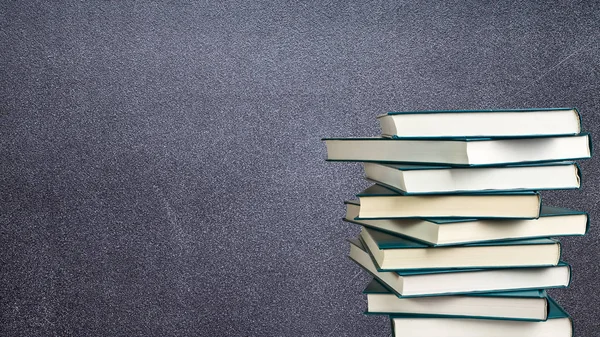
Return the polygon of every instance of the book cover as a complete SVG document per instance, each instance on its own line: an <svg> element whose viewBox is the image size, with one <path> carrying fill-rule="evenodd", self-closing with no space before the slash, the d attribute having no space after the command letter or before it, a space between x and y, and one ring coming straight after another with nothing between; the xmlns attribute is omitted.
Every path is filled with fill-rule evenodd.
<svg viewBox="0 0 600 337"><path fill-rule="evenodd" d="M566 318L571 319L569 315L551 296L547 296L548 304L548 311L547 320ZM390 314L389 316L392 321L395 318L420 318L424 319L429 318L436 318L453 319L458 317L450 317L446 315L428 314L416 314L402 313L400 314ZM512 321L519 322L526 321L530 320L525 320L513 318L491 317L482 318L480 317L475 317L471 318L459 317L463 319L476 319ZM539 323L543 323L543 321L539 321Z"/></svg>
<svg viewBox="0 0 600 337"><path fill-rule="evenodd" d="M472 110L436 110L414 111L393 111L377 116L382 128L382 133L387 137L400 139L457 138L465 138L462 134L472 135L473 128L477 126L481 135L489 133L490 137L520 138L541 137L548 137L568 135L574 135L581 132L581 116L577 108L550 108L536 109L527 108L523 109L494 109ZM389 130L388 119L394 120L394 116L398 116L402 119L391 124L397 123L403 125L408 134L394 128ZM467 129L462 128L464 124L456 128L439 128L440 123L447 123L454 120L460 123L466 123ZM539 118L545 116L552 119L553 123L548 126L552 129L540 128ZM410 126L422 124L426 126L422 133L412 131ZM503 126L504 132L496 129L496 122ZM420 115L439 115L434 117L427 117L416 119ZM435 135L439 132L450 132L446 135ZM484 121L490 120L495 121L490 124ZM537 118L531 114L538 114ZM436 126L435 131L430 128ZM526 129L521 126L528 126ZM458 130L462 129L463 133Z"/></svg>
<svg viewBox="0 0 600 337"><path fill-rule="evenodd" d="M461 190L457 189L450 191L428 191L408 192L379 180L373 178L365 177L365 180L384 187L393 191L398 194L407 196L430 195L440 195L457 194L461 195L476 194L503 194L524 191L563 190L570 190L579 189L582 185L582 180L581 169L578 163L571 161L562 161L560 162L542 162L522 164L524 163L518 163L496 166L495 167L511 168L528 167L570 166L575 166L575 176L579 182L579 186L562 186L559 188L555 187L524 189L526 188L516 189L493 189L485 190L481 189L477 190ZM401 164L386 163L382 162L377 164L391 168L398 171L421 171L448 170L485 169L494 167L473 167L469 168L461 167L454 167L446 165L435 165Z"/></svg>
<svg viewBox="0 0 600 337"><path fill-rule="evenodd" d="M482 215L475 218L480 219L535 219L539 218L539 213L542 207L542 198L540 192L530 191L516 191L499 193L495 192L469 193L457 193L442 195L417 196L401 194L391 189L377 183L369 187L356 195L359 199L363 199L373 197L388 197L393 198L397 197L412 198L424 198L419 200L426 200L433 197L432 202L437 202L443 199L439 198L453 198L463 196L468 199L482 197L480 198L491 197L521 197L525 196L530 197L536 197L537 201L536 203L537 207L528 211L532 215L528 217L526 213L520 214L492 215ZM473 219L473 215L455 215L451 216L447 215L434 216L430 215L415 215L393 216L381 216L373 217L357 216L354 220L398 219L454 219Z"/></svg>
<svg viewBox="0 0 600 337"><path fill-rule="evenodd" d="M370 235L376 243L379 249L403 249L426 248L436 249L430 245L425 244L406 238L390 234L377 229L367 229ZM515 240L503 241L484 242L468 243L456 247L467 247L490 246L502 246L525 245L553 244L558 243L558 240L547 238L536 238L532 239Z"/></svg>
<svg viewBox="0 0 600 337"><path fill-rule="evenodd" d="M388 271L379 269L374 258L363 242L358 238L346 240L351 244L355 246L367 254L375 271L370 270L359 262L350 257L348 258L356 263L364 270L381 284L389 291L393 293L400 298L438 296L464 294L466 293L471 294L507 292L505 289L480 291L458 292L450 292L430 294L408 295L403 295L387 284L385 280L380 277L385 274L390 273L395 274L401 277L406 277L433 274L458 273L465 273L485 271L491 269L479 268L466 268L444 269L420 269L402 270ZM565 286L545 287L548 288L563 288L568 287L572 278L571 275L572 271L569 264L568 264L560 260L556 267L567 267L569 272L569 278L568 282ZM531 288L525 288L521 289L512 289L509 291L518 291L531 290ZM516 268L497 268L494 270L514 269ZM539 267L529 267L531 268L537 268Z"/></svg>
<svg viewBox="0 0 600 337"><path fill-rule="evenodd" d="M543 289L538 289L536 290L528 290L506 291L499 292L479 293L474 293L460 294L460 296L492 297L504 297L527 298L543 298L547 297L547 292ZM375 278L373 278L366 287L363 291L364 294L393 294L397 296L393 291L391 291L383 284ZM403 298L401 295L397 297Z"/></svg>
<svg viewBox="0 0 600 337"><path fill-rule="evenodd" d="M328 147L328 157L325 161L348 162L374 162L378 163L387 162L421 165L425 163L427 165L438 165L456 167L487 167L502 166L519 163L526 164L530 164L547 163L561 161L587 159L591 157L593 152L593 144L589 133L581 133L574 135L566 135L533 137L489 137L447 138L441 137L422 139L407 138L399 139L380 137L326 137L321 139ZM352 159L346 158L333 158L329 157L329 142L354 142L358 141L363 142L393 142L410 142L412 147L415 144L426 144L429 146L439 147L443 144L457 144L462 143L507 141L529 140L533 141L551 138L557 139L566 138L577 138L579 137L585 137L587 141L587 150L585 155L570 155L559 158L537 159L491 162L474 163L464 162L453 162L441 161L434 159L420 160L416 161L408 159L401 159L361 158Z"/></svg>
<svg viewBox="0 0 600 337"><path fill-rule="evenodd" d="M408 195L405 192L386 186L380 183L376 183L356 195L358 197L392 196L404 196ZM541 195L534 191L519 191L501 192L501 193L494 191L481 191L475 193L469 192L447 193L444 194L452 196L457 195L474 195L472 194L481 195Z"/></svg>
<svg viewBox="0 0 600 337"><path fill-rule="evenodd" d="M461 246L471 243L482 242L501 242L537 238L550 237L573 236L580 236L584 235L588 232L590 224L589 214L587 212L558 207L549 206L543 205L538 219L486 219L464 218L423 218L418 220L412 219L375 219L363 220L352 215L342 218L343 221L374 229L395 236L418 242L431 247L438 247ZM455 242L435 242L417 237L419 234L407 234L400 232L402 229L393 230L385 227L395 228L390 222L389 224L385 221L395 221L400 228L407 225L407 230L416 226L422 226L428 223L440 226L448 226L453 229L452 225L458 225L472 223L481 223L482 226L488 226L492 225L500 227L526 223L532 226L540 226L540 231L538 234L532 233L518 236L521 232L517 231L513 231L514 236L508 234L501 238L491 238L467 240L456 237ZM537 224L537 220L552 217L558 217L581 216L585 216L585 227L583 233L578 233L565 231L561 233L555 232L549 236L547 231L542 231L546 227L541 223ZM343 203L355 207L360 207L360 200L348 200ZM426 237L431 234L421 234ZM382 222L384 223L380 226L377 225ZM473 232L469 233L472 237Z"/></svg>
<svg viewBox="0 0 600 337"><path fill-rule="evenodd" d="M363 293L368 295L367 301L368 305L364 313L368 315L397 315L401 314L438 315L445 317L491 319L501 319L531 321L543 321L547 319L548 307L548 300L545 290L512 291L491 293L478 293L437 296L427 296L407 298L399 297L373 278Z"/></svg>

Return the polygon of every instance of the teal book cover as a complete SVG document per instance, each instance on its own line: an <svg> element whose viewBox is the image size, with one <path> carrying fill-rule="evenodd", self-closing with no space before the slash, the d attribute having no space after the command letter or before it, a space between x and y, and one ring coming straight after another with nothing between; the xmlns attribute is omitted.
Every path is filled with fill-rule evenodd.
<svg viewBox="0 0 600 337"><path fill-rule="evenodd" d="M434 198L449 196L447 197L464 196L480 196L483 198L486 196L536 196L538 200L538 209L534 217L522 217L514 216L510 217L490 216L481 216L477 219L535 219L539 217L539 210L541 210L542 204L542 198L540 192L530 191L516 191L497 193L499 192L463 193L459 193L447 194L442 196L438 195L422 196L407 195L390 188L377 183L376 183L356 195L359 199L373 197L409 197ZM418 216L389 217L366 218L358 216L354 220L360 220L393 219L460 219L473 219L473 216L442 216L438 217L426 216Z"/></svg>
<svg viewBox="0 0 600 337"><path fill-rule="evenodd" d="M569 318L570 318L570 316L552 297L548 297L549 302L549 306L548 319Z"/></svg>
<svg viewBox="0 0 600 337"><path fill-rule="evenodd" d="M494 109L472 110L435 110L413 111L391 111L383 115L377 116L378 119L389 116L402 115L416 115L439 114L479 114L483 113L488 114L515 113L549 112L556 111L574 112L578 121L579 127L579 132L560 133L552 134L551 133L537 134L533 133L518 135L493 136L488 138L493 139L499 138L506 139L537 138L546 137L571 136L579 134L581 131L581 115L578 109L574 107L568 108L531 108L509 109ZM403 136L395 134L397 135L391 135L390 138L397 139L465 139L470 137L450 136Z"/></svg>
<svg viewBox="0 0 600 337"><path fill-rule="evenodd" d="M366 141L388 141L392 142L397 141L414 141L412 140L420 141L435 142L439 141L458 142L475 142L501 140L508 140L518 138L526 139L549 138L562 138L566 137L591 136L586 131L581 133L566 135L550 135L528 136L521 136L513 137L509 136L487 137L442 137L420 138L398 138L376 137L327 137L321 138L321 141L328 141L332 140L339 141L351 141L355 140ZM552 162L552 160L547 160L543 161L537 161L532 163L537 163ZM569 160L580 159L582 158L564 158L563 160ZM417 162L415 163L406 162L406 164L423 164ZM448 165L443 163L437 163L441 165ZM456 167L453 165L449 165L449 166ZM511 164L510 162L505 164Z"/></svg>
<svg viewBox="0 0 600 337"><path fill-rule="evenodd" d="M373 197L388 196L392 197L397 196L403 196L406 194L401 192L378 183L376 183L356 195L358 197ZM447 195L471 195L475 194L480 195L539 195L539 193L532 191L516 191L499 193L495 192L487 191L483 191L479 193L472 193L468 192L464 193L453 193Z"/></svg>
<svg viewBox="0 0 600 337"><path fill-rule="evenodd" d="M468 241L457 243L446 243L436 244L413 237L372 225L359 218L350 219L344 218L341 219L346 222L351 223L386 233L390 235L414 241L430 247L440 247L461 246L473 243L482 242L506 242L526 239L524 238L512 238L493 240L488 240ZM587 212L552 206L542 205L540 214L540 218L579 215L585 215L586 221L585 230L583 234L552 235L551 237L572 236L583 236L589 231L590 221L589 215ZM481 219L469 218L422 218L420 220L440 225L448 225L479 221ZM343 204L360 206L360 200L346 200ZM525 238L528 239L541 238L548 237L545 235L532 235ZM503 226L504 219L485 219L491 221L497 221L499 226ZM530 219L524 219L524 221L530 221ZM404 219L395 219L401 221ZM378 220L369 220L373 222ZM509 221L515 220L511 218Z"/></svg>
<svg viewBox="0 0 600 337"><path fill-rule="evenodd" d="M457 243L442 243L436 244L410 236L388 230L384 228L373 226L363 221L359 218L351 219L342 218L343 221L375 230L394 236L419 243L431 247L455 247L478 243L492 243L516 241L526 239L524 238L511 238L495 240L487 240L469 241ZM542 206L542 210L539 218L556 216L579 215L586 215L585 233L581 234L552 235L552 237L571 236L581 236L586 235L590 227L589 213L560 207ZM440 225L449 225L467 222L479 221L479 219L471 219L465 218L461 219L443 218L424 218L420 220L426 221ZM546 235L533 235L527 237L526 240L533 239L546 238ZM344 201L345 204L360 205L359 201L353 200ZM505 220L499 219L492 219L495 221L501 222ZM503 223L498 223L500 227Z"/></svg>
<svg viewBox="0 0 600 337"><path fill-rule="evenodd" d="M366 189L356 195L358 197L385 197L402 196L406 194L393 189L378 183L366 188ZM476 193L478 195L531 195L540 194L533 191L518 191L498 193L496 192L483 191L480 193ZM466 192L464 193L446 193L449 195L473 195L474 193Z"/></svg>
<svg viewBox="0 0 600 337"><path fill-rule="evenodd" d="M400 270L388 271L379 269L374 258L360 238L346 240L351 244L368 254L377 271L375 274L363 266L357 261L349 257L353 261L390 291L400 298L439 296L465 294L465 292L450 292L433 294L419 295L403 295L397 291L379 276L383 273L393 273L401 277L417 276L421 275L455 273L466 273L490 270L490 268L464 268L442 269L422 269ZM556 267L567 267L569 272L569 284L572 278L570 265L560 260ZM499 290L479 291L466 293L470 294L506 292L508 291L504 290ZM568 283L566 286L546 287L547 288L563 288L568 287ZM517 291L530 290L532 289L514 289L510 291ZM497 270L508 269L516 269L514 268L493 268Z"/></svg>
<svg viewBox="0 0 600 337"><path fill-rule="evenodd" d="M421 164L387 163L383 162L379 164L381 165L396 169L400 171L417 171L430 170L453 169L457 168L452 166L446 165L435 165ZM576 164L575 162L571 161L560 161L558 162L543 162L530 164L518 163L510 164L502 166L506 168L517 167L547 166L566 166Z"/></svg>
<svg viewBox="0 0 600 337"><path fill-rule="evenodd" d="M451 273L457 273L485 271L487 270L494 269L501 270L506 269L529 268L538 268L553 267L551 266L526 266L522 267L508 267L486 268L460 268L438 269L417 269L403 270L399 270L391 271L396 273L401 276L422 275L430 274ZM570 267L569 264L563 261L559 261L556 267ZM387 272L389 271L378 269L378 271L383 272Z"/></svg>
<svg viewBox="0 0 600 337"><path fill-rule="evenodd" d="M548 296L548 320L553 319L570 318L569 314L555 301L552 297ZM396 314L392 315L388 315L392 318L402 318L419 317L423 318L428 317L434 318L445 317L440 315L431 315L409 314Z"/></svg>
<svg viewBox="0 0 600 337"><path fill-rule="evenodd" d="M449 270L461 271L472 270L507 269L541 267L548 267L560 265L560 258L562 254L561 244L558 240L547 238L541 238L537 239L517 240L506 241L480 242L464 245L459 247L507 246L530 245L557 245L557 262L555 263L528 265L517 265L519 266L509 265L457 267L435 268L428 269L420 268L388 269L382 269L377 262L371 251L368 248L362 249L368 252L375 266L378 271L388 271L403 272L431 270L433 271L438 270L444 271ZM415 241L393 236L383 232L365 228L370 232L378 232L376 242L377 246L382 250L389 249L431 249L448 248L446 247L432 247ZM368 247L361 236L358 237L361 242L363 247Z"/></svg>
<svg viewBox="0 0 600 337"><path fill-rule="evenodd" d="M500 297L523 298L547 298L547 292L543 289L535 289L533 290L526 290L510 291L500 292L478 293L472 293L462 294L459 296L489 297ZM368 284L363 291L364 294L392 294L397 295L392 291L391 291L383 284L374 277ZM399 296L401 298L403 297Z"/></svg>
<svg viewBox="0 0 600 337"><path fill-rule="evenodd" d="M383 250L390 249L403 249L426 248L435 249L437 248L410 239L390 234L380 230L369 228L365 228L365 229L373 239L379 248ZM471 243L462 245L458 247L499 246L531 245L554 244L559 244L558 240L547 238L536 238L534 239L514 240L504 241L482 242Z"/></svg>
<svg viewBox="0 0 600 337"><path fill-rule="evenodd" d="M542 205L540 213L540 217L560 216L569 215L587 215L589 219L589 215L587 212L561 207ZM450 218L422 218L424 220L438 224L438 225L451 224L459 222L464 222L475 221L480 220L475 218L464 218L460 219ZM360 200L347 200L343 203L353 205L360 206ZM502 221L500 218L498 221ZM347 221L353 222L349 220Z"/></svg>
<svg viewBox="0 0 600 337"><path fill-rule="evenodd" d="M463 195L484 194L504 194L514 192L528 191L531 192L547 190L557 190L558 188L517 189L509 189L505 190L501 189L487 190L464 190L444 191L440 192L436 191L430 192L408 192L384 182L371 178L365 178L366 180L384 187L393 191L398 194L407 196L428 195L438 195L459 194ZM506 168L556 166L574 166L576 175L579 180L579 187L561 187L560 190L573 190L580 189L582 182L581 170L580 165L572 161L563 161L561 162L547 162L523 164L522 163L512 164L501 166ZM466 168L437 165L417 165L385 163L378 163L381 165L386 166L401 171L421 171L449 169L466 169Z"/></svg>
<svg viewBox="0 0 600 337"><path fill-rule="evenodd" d="M506 268L508 267L486 268L457 268L435 269L418 269L396 270L383 270L378 267L375 259L365 244L360 237L357 238L346 240L351 244L357 247L363 251L369 254L371 260L379 272L392 272L402 276L422 275L429 274L451 273L464 272L472 272L483 271L493 269L504 269L527 268L534 268L538 267L543 268L549 266L536 266L514 267ZM563 261L559 261L556 267L565 267L565 266L570 268L569 264Z"/></svg>
<svg viewBox="0 0 600 337"><path fill-rule="evenodd" d="M515 137L475 137L471 138L459 137L443 138L445 137L425 138L401 138L403 139L380 137L326 137L320 139L323 141L383 141L389 142L406 141L444 142L466 143L471 142L483 142L515 139ZM580 133L573 135L541 136L533 137L529 136L525 137L516 137L525 139L544 138L584 137L587 137L587 141L589 150L589 155L572 157L573 156L562 158L558 161L568 161L590 159L593 153L593 145L590 133ZM517 164L514 162L480 163L481 164L464 163L432 162L427 161L425 165L446 166L459 168L464 167L496 167ZM545 159L543 160L532 160L520 161L517 163L528 165L557 162L557 159ZM326 161L341 162L368 162L383 163L387 161L379 160L363 160L331 159L327 158ZM408 161L402 160L396 160L389 162L416 165L422 165L423 162Z"/></svg>
<svg viewBox="0 0 600 337"><path fill-rule="evenodd" d="M508 112L525 112L548 111L568 111L575 110L579 116L579 110L575 107L555 107L553 108L522 108L500 109L470 109L448 110L432 110L410 111L390 111L383 115L378 116L378 118L388 115L415 114L425 114L448 113L485 113Z"/></svg>
<svg viewBox="0 0 600 337"><path fill-rule="evenodd" d="M548 304L548 309L547 320L566 318L570 318L567 312L553 299L549 296L547 296ZM422 319L431 318L443 318L450 319L457 318L457 316L436 315L428 314L415 314L403 313L401 314L390 314L389 316L392 321L395 318L424 318ZM501 317L488 317L484 318L478 317L473 317L473 319L499 320L522 321L531 321L527 320L511 318L509 319ZM542 321L538 321L539 323L544 322Z"/></svg>
<svg viewBox="0 0 600 337"><path fill-rule="evenodd" d="M540 217L566 216L569 215L586 215L588 218L589 223L589 214L584 211L574 210L566 208L552 206L542 205L540 213ZM457 222L463 222L474 221L479 220L474 218L469 219L467 218L464 219L438 218L427 219L427 220L440 225L456 223ZM498 221L502 221L499 218Z"/></svg>
<svg viewBox="0 0 600 337"><path fill-rule="evenodd" d="M435 314L441 317L452 318L504 319L509 320L534 321L543 321L547 320L549 304L548 296L545 290L541 289L534 290L512 291L502 292L461 294L446 296L433 296L438 299L434 302L425 299L428 306L437 305L433 303L439 303L443 306L448 303L455 303L470 297L475 302L470 302L461 309L456 308L452 309L444 309L438 310L431 308L433 314L429 314L421 312L417 315L428 316ZM528 307L536 305L539 309L546 308L546 313L542 316L539 310L536 315L533 312L517 314L511 311L509 316L505 313L499 313L497 309L513 306L523 305L526 302ZM394 292L389 290L381 283L374 279L372 279L362 293L369 295L389 295L394 297L398 297ZM368 308L363 313L366 315L399 315L403 312L412 312L412 310L403 306L412 302L411 300L400 307L402 311L388 311L388 309L373 307L369 304ZM484 309L488 304L492 310L487 312L480 310L473 311L468 309L476 306ZM501 298L502 302L495 301L490 302L486 301L487 298ZM412 297L418 304L421 297ZM388 296L387 301L393 301ZM532 301L523 302L523 299ZM390 308L387 305L383 308ZM446 297L448 301L443 301ZM401 296L397 298L406 298ZM425 298L433 298L429 296ZM381 301L381 298L376 301Z"/></svg>

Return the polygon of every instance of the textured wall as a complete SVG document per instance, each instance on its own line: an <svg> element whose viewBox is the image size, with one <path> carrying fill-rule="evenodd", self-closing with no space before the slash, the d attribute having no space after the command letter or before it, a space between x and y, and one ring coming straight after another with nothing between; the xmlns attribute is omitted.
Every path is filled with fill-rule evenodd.
<svg viewBox="0 0 600 337"><path fill-rule="evenodd" d="M0 227L0 336L389 336L389 326L386 318L362 316L367 275L345 257L349 245L344 241L358 232L357 226L342 222L343 200L369 185L362 178L359 164L326 162L321 137L377 135L376 115L390 110L577 106L581 110L585 129L599 140L600 10L596 2L498 2L464 1L432 3L418 2L267 2L183 4L179 2L1 2L0 7ZM543 192L545 203L591 211L592 227L587 237L563 239L564 257L575 268L571 289L550 291L573 316L578 336L595 337L600 327L597 314L600 299L598 283L600 247L597 226L600 182L597 157L582 163L584 179L581 191Z"/></svg>

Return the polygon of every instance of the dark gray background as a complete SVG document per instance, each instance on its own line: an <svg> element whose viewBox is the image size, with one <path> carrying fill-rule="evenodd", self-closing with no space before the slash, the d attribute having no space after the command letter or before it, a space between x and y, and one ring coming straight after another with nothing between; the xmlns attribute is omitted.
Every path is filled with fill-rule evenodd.
<svg viewBox="0 0 600 337"><path fill-rule="evenodd" d="M0 140L0 288L1 336L389 336L388 319L361 315L366 303L361 292L369 277L345 257L349 245L344 241L359 232L356 226L339 221L344 212L343 201L367 186L358 163L327 163L322 136L377 136L376 115L390 110L543 107L577 106L581 110L584 128L599 139L600 11L596 2L396 2L203 2L189 5L178 2L1 2L0 7ZM544 202L589 211L593 220L589 236L563 239L564 259L574 266L572 288L551 292L573 316L578 336L598 336L598 277L599 235L597 229L599 188L598 157L581 163L584 177L581 191L544 192Z"/></svg>

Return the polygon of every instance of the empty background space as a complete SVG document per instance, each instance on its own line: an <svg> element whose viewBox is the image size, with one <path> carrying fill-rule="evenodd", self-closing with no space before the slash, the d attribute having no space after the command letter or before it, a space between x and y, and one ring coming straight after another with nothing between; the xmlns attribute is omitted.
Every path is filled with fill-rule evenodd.
<svg viewBox="0 0 600 337"><path fill-rule="evenodd" d="M379 131L375 116L392 110L579 107L584 129L600 140L600 36L600 9L595 1L529 2L494 2L464 1L424 2L341 1L153 2L91 2L2 1L0 9L0 336L390 336L388 318L362 315L366 305L362 291L370 277L345 257L359 226L340 221L345 212L343 202L367 186L358 163L325 163L326 149L320 138L330 136L375 136ZM584 186L579 190L542 193L546 204L590 211L592 222L588 236L562 239L564 260L573 265L572 288L550 291L573 317L578 337L595 337L599 331L598 244L599 157L581 162Z"/></svg>

